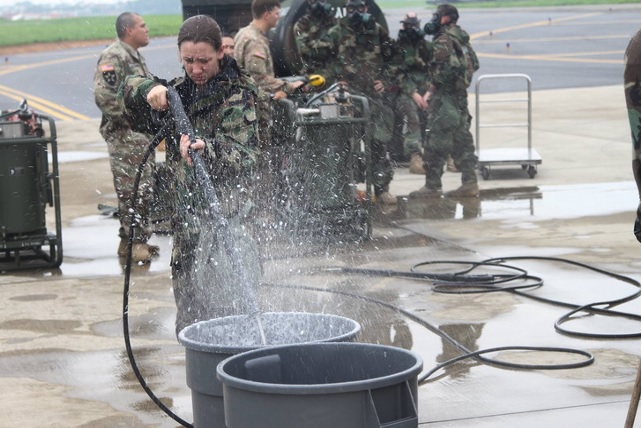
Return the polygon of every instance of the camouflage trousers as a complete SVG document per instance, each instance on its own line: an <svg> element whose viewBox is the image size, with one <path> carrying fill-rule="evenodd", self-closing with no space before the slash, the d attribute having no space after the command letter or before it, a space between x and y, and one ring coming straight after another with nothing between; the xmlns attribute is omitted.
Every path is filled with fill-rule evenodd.
<svg viewBox="0 0 642 428"><path fill-rule="evenodd" d="M106 136L114 185L118 201L118 213L120 222L119 237L126 240L132 232L135 241L146 242L151 235L149 220L150 207L153 197L153 168L154 162L153 155L147 162L142 172L138 190L134 202L134 187L136 174L140 164L143 160L151 139L147 135L131 131L127 131L119 134ZM134 213L133 222L131 213Z"/></svg>
<svg viewBox="0 0 642 428"><path fill-rule="evenodd" d="M426 187L432 190L442 190L441 178L444 171L444 166L449 155L453 158L456 167L461 173L461 184L477 183L476 169L477 161L473 139L470 129L472 117L469 112L467 96L463 95L457 96L445 96L440 94L433 97L429 104L428 121L430 133L424 145L423 161L426 172Z"/></svg>
<svg viewBox="0 0 642 428"><path fill-rule="evenodd" d="M393 178L394 172L392 165L388 156L388 148L389 144L392 139L394 116L393 111L388 103L380 97L369 97L370 115L369 125L371 125L372 136L370 150L370 164L371 178L374 189L375 195L378 195L389 190L389 185Z"/></svg>
<svg viewBox="0 0 642 428"><path fill-rule="evenodd" d="M401 94L395 100L395 120L396 132L391 143L390 152L392 158L397 161L407 162L412 154L418 153L422 152L424 132L426 125L426 112L419 109L413 99L408 94Z"/></svg>

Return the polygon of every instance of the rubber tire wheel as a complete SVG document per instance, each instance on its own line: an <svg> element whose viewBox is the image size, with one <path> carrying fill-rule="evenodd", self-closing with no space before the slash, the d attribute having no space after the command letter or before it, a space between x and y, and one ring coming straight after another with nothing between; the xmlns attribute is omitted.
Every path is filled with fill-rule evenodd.
<svg viewBox="0 0 642 428"><path fill-rule="evenodd" d="M535 176L537 172L535 166L531 165L528 168L528 174L531 179L533 179Z"/></svg>
<svg viewBox="0 0 642 428"><path fill-rule="evenodd" d="M484 180L488 180L491 174L490 173L490 169L487 167L482 167L481 170L481 174Z"/></svg>

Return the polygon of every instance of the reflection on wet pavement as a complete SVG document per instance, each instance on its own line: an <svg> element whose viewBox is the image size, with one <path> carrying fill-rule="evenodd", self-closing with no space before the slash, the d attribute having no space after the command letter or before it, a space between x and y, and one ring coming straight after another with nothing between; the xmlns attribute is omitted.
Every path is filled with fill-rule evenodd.
<svg viewBox="0 0 642 428"><path fill-rule="evenodd" d="M445 197L426 200L415 200L402 198L398 210L390 215L396 219L417 219L421 218L433 220L469 219L478 218L498 220L518 220L524 218L533 221L561 218L573 218L593 216L602 216L625 212L634 212L637 205L635 201L635 183L631 182L616 183L586 184L579 185L530 187L488 190L482 190L479 198L462 198L454 199Z"/></svg>
<svg viewBox="0 0 642 428"><path fill-rule="evenodd" d="M627 182L589 185L532 187L496 190L483 192L480 198L463 198L457 199L443 198L421 201L402 199L397 210L375 217L375 221L385 221L450 220L502 220L507 222L518 223L524 220L540 221L558 218L601 216L623 212L635 212L635 183ZM73 220L63 231L65 256L61 270L65 276L95 276L119 274L123 272L124 261L113 257L118 244L116 233L118 227L116 218L98 214ZM147 264L133 265L132 274L143 274L147 272L169 271L170 236L166 234L155 234L151 242L162 247L160 257ZM413 240L416 245L420 241L430 238L414 235ZM386 239L386 246L395 246L394 240ZM410 246L409 242L399 243L403 247ZM366 248L371 244L365 243Z"/></svg>

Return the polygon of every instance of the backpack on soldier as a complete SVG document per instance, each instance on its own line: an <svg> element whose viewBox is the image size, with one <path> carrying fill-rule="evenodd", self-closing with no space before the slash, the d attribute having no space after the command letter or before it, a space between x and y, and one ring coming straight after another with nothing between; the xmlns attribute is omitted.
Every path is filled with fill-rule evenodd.
<svg viewBox="0 0 642 428"><path fill-rule="evenodd" d="M463 48L464 48L464 53L467 60L466 79L469 86L471 82L472 84L472 79L475 72L480 69L480 64L476 53L472 47L470 43L466 43Z"/></svg>
<svg viewBox="0 0 642 428"><path fill-rule="evenodd" d="M465 85L467 89L472 82L474 72L478 70L480 66L478 58L474 50L469 42L467 42L463 45L453 38L453 43L459 60L465 69Z"/></svg>

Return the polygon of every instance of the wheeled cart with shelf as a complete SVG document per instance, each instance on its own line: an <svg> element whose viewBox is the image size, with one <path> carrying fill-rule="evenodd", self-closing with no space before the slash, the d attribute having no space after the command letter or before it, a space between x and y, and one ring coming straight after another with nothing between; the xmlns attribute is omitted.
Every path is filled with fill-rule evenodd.
<svg viewBox="0 0 642 428"><path fill-rule="evenodd" d="M532 83L530 77L524 74L495 74L480 76L477 80L475 94L475 112L476 124L475 128L476 152L478 159L478 167L484 179L490 179L493 166L501 166L518 165L527 172L530 178L534 178L537 173L537 166L542 163L542 159L538 152L532 147ZM481 128L521 128L527 129L527 143L525 147L509 147L481 148ZM526 122L487 123L483 120L480 107L481 103L526 103ZM526 98L495 98L491 100L481 100L480 90L482 82L494 79L509 80L507 79L522 80L526 83Z"/></svg>

